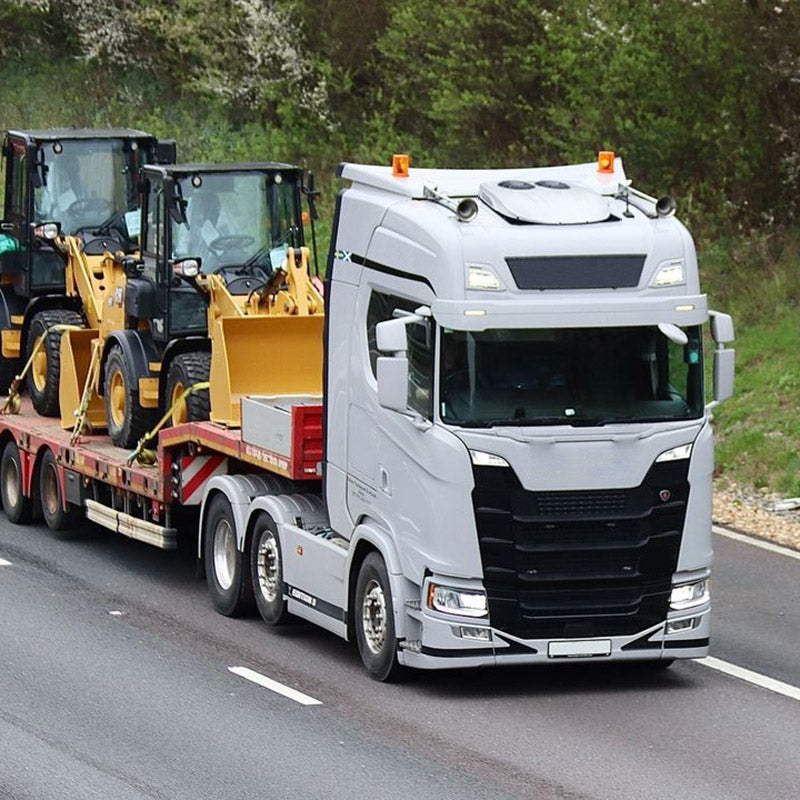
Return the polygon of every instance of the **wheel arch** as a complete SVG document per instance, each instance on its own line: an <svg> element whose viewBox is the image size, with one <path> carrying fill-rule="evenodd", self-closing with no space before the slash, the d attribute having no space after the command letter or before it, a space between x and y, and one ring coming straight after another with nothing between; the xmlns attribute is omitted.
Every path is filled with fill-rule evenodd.
<svg viewBox="0 0 800 800"><path fill-rule="evenodd" d="M120 346L126 361L133 370L136 382L132 389L138 396L138 378L150 377L150 361L158 361L158 355L155 347L150 337L132 330L111 331L104 344L101 359L98 380L98 394L102 395L104 390L106 362L110 351L114 346Z"/></svg>
<svg viewBox="0 0 800 800"><path fill-rule="evenodd" d="M405 637L405 604L408 593L398 553L394 542L388 531L371 518L367 517L361 520L354 530L350 543L349 563L347 569L347 617L348 639L353 641L355 632L353 627L356 584L361 566L368 555L373 552L378 553L384 561L391 586L395 621L395 632L398 639Z"/></svg>
<svg viewBox="0 0 800 800"><path fill-rule="evenodd" d="M83 317L82 304L78 298L68 296L48 295L43 295L31 299L24 310L24 317L20 337L20 353L25 354L27 347L27 339L31 322L34 316L42 311L60 310L73 311Z"/></svg>

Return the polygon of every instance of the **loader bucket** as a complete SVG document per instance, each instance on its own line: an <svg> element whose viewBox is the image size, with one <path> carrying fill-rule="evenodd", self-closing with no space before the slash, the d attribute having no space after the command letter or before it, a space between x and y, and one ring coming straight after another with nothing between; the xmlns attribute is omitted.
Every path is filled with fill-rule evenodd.
<svg viewBox="0 0 800 800"><path fill-rule="evenodd" d="M61 426L66 429L72 429L76 421L76 412L80 404L92 357L92 342L98 339L98 331L91 329L85 330L67 330L62 334L60 346L60 364L59 397L61 420ZM93 429L106 427L105 409L103 399L97 395L95 386L93 387L87 415L87 419Z"/></svg>
<svg viewBox="0 0 800 800"><path fill-rule="evenodd" d="M242 396L309 395L322 395L324 315L309 316L276 316L222 317L215 322L212 331L212 353L210 373L210 420L233 427L241 426L241 400Z"/></svg>

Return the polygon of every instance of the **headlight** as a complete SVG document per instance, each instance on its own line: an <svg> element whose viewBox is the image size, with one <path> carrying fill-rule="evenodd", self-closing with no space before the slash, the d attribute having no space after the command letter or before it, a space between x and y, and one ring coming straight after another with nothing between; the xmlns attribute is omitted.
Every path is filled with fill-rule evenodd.
<svg viewBox="0 0 800 800"><path fill-rule="evenodd" d="M470 455L473 466L481 466L509 467L509 463L505 459L500 456L493 454L475 450L470 450Z"/></svg>
<svg viewBox="0 0 800 800"><path fill-rule="evenodd" d="M692 448L692 444L688 444L670 449L660 454L656 459L656 463L689 459Z"/></svg>
<svg viewBox="0 0 800 800"><path fill-rule="evenodd" d="M658 268L652 281L651 286L658 287L679 285L685 283L684 268L682 261L675 261L663 264Z"/></svg>
<svg viewBox="0 0 800 800"><path fill-rule="evenodd" d="M484 617L488 615L486 591L467 590L430 583L429 587L427 604L430 609L443 613L471 617Z"/></svg>
<svg viewBox="0 0 800 800"><path fill-rule="evenodd" d="M670 605L672 610L683 610L706 604L710 599L710 578L706 578L702 580L673 587L670 600Z"/></svg>
<svg viewBox="0 0 800 800"><path fill-rule="evenodd" d="M497 291L503 289L500 279L495 272L490 266L478 265L468 265L467 289Z"/></svg>

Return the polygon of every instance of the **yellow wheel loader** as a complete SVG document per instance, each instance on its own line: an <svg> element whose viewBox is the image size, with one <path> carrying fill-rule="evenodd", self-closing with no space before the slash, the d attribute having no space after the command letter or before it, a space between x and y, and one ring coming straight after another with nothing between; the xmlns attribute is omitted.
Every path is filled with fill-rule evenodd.
<svg viewBox="0 0 800 800"><path fill-rule="evenodd" d="M172 424L209 418L232 425L239 424L238 397L242 391L257 392L259 379L279 363L288 369L280 352L295 331L292 326L281 327L278 317L308 316L321 332L323 301L310 276L304 238L302 200L305 193L313 210L313 187L303 185L303 170L283 163L147 166L142 171L142 258L119 263L126 276L124 290L109 301L110 327L64 333L60 357L73 365L61 390L62 424L72 427L77 413L93 427L106 426L113 442L120 447L133 447L167 409ZM185 394L185 390L210 379L211 389ZM322 365L307 366L319 386Z"/></svg>
<svg viewBox="0 0 800 800"><path fill-rule="evenodd" d="M26 380L35 409L42 415L56 416L59 410L60 336L64 326L82 327L109 313L84 307L84 301L99 308L120 286L110 260L109 253L132 253L137 247L138 226L137 199L137 175L144 163L175 161L175 144L134 129L91 129L6 130L1 151L6 175L5 202L0 229L0 326L3 356L0 360L0 392L5 393L22 363L33 358ZM42 345L34 352L35 343L43 336Z"/></svg>

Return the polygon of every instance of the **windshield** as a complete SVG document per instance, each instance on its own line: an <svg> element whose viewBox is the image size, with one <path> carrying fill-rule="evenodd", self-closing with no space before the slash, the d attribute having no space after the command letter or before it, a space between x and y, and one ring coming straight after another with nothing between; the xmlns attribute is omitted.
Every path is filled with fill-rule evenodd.
<svg viewBox="0 0 800 800"><path fill-rule="evenodd" d="M617 422L681 420L699 417L703 412L701 328L697 326L683 329L689 340L685 346L674 343L654 326L642 327L559 329L499 329L476 332L444 330L442 336L440 411L443 422L464 426L572 424L577 425L598 425Z"/></svg>
<svg viewBox="0 0 800 800"><path fill-rule="evenodd" d="M269 269L271 264L270 253L284 250L288 246L302 246L302 232L296 180L259 172L247 173L216 173L187 177L176 182L176 192L182 200L184 220L172 222L172 258L176 260L189 257L200 258L202 272L207 274L229 266L251 266ZM284 260L278 252L279 263Z"/></svg>
<svg viewBox="0 0 800 800"><path fill-rule="evenodd" d="M91 230L103 227L116 229L126 241L139 232L128 231L125 213L137 209L137 172L139 167L152 157L149 148L141 148L136 141L113 139L64 140L41 145L39 157L43 166L40 175L42 184L34 188L34 212L37 221L59 221L63 233L72 235L83 229Z"/></svg>

